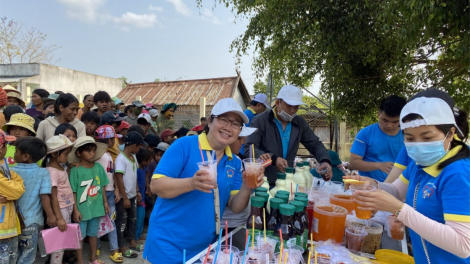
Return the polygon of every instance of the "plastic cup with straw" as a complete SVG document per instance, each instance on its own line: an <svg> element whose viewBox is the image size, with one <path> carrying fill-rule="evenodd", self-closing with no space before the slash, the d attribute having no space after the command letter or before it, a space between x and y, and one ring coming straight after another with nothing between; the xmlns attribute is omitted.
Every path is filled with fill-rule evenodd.
<svg viewBox="0 0 470 264"><path fill-rule="evenodd" d="M213 263L216 263L218 255L220 248L220 243L222 235L223 229L224 228L221 228L219 233L219 237L218 241L217 248L215 256Z"/></svg>
<svg viewBox="0 0 470 264"><path fill-rule="evenodd" d="M284 259L284 262L282 263L286 264L287 263L288 255L289 252L286 252Z"/></svg>
<svg viewBox="0 0 470 264"><path fill-rule="evenodd" d="M246 243L245 249L242 261L242 264L246 263L245 262L246 256L246 254L249 248L248 243ZM248 242L250 238L250 235L248 235L247 240Z"/></svg>
<svg viewBox="0 0 470 264"><path fill-rule="evenodd" d="M230 264L232 264L233 258L233 253L230 253Z"/></svg>
<svg viewBox="0 0 470 264"><path fill-rule="evenodd" d="M211 248L211 244L209 244L208 251L207 251L205 259L203 264L206 264L210 253Z"/></svg>

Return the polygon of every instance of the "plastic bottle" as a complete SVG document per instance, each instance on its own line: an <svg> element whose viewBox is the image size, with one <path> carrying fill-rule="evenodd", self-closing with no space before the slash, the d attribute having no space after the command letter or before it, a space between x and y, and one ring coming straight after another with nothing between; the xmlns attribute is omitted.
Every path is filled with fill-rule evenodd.
<svg viewBox="0 0 470 264"><path fill-rule="evenodd" d="M294 180L294 168L290 167L288 167L285 169L286 173L286 187L291 193L294 192L295 192L296 186L296 184Z"/></svg>
<svg viewBox="0 0 470 264"><path fill-rule="evenodd" d="M271 196L275 196L275 195L278 190L282 190L289 191L286 187L286 183L285 178L286 180L286 174L284 173L277 173L277 181L276 179L275 187L272 189L270 191Z"/></svg>
<svg viewBox="0 0 470 264"><path fill-rule="evenodd" d="M284 194L277 193L275 196L275 198L278 198L283 200L286 205L287 203L289 198L288 195L284 195Z"/></svg>
<svg viewBox="0 0 470 264"><path fill-rule="evenodd" d="M267 213L268 209L267 211L268 207L267 209L268 204L267 206L269 199L269 194L266 192L255 192L255 197L260 197L264 199L264 202L263 207L266 211Z"/></svg>
<svg viewBox="0 0 470 264"><path fill-rule="evenodd" d="M271 212L266 224L267 234L268 235L274 235L276 229L281 220L281 214L280 216L279 206L285 202L282 199L278 198L273 198L268 202L270 202Z"/></svg>
<svg viewBox="0 0 470 264"><path fill-rule="evenodd" d="M286 204L282 204L278 207L280 208L281 220L279 224L275 231L275 236L280 237L279 229L281 229L282 233L282 237L284 244L285 245L286 245L288 240L294 238L295 238L294 227L293 229L295 206Z"/></svg>
<svg viewBox="0 0 470 264"><path fill-rule="evenodd" d="M264 228L263 215L263 208L265 201L262 197L258 197L254 196L256 197L251 197L251 212L247 220L247 229L249 230L249 234L253 237L256 233L256 236L259 232L263 232ZM255 234L253 234L253 217L254 215L255 222L255 226L254 228Z"/></svg>
<svg viewBox="0 0 470 264"><path fill-rule="evenodd" d="M305 191L307 186L306 179L306 178L303 172L303 162L298 162L296 168L294 176L294 181L298 186L297 191L303 192Z"/></svg>
<svg viewBox="0 0 470 264"><path fill-rule="evenodd" d="M269 184L268 179L265 175L264 178L263 176L264 182L261 187L263 187L267 189L268 191L270 187Z"/></svg>
<svg viewBox="0 0 470 264"><path fill-rule="evenodd" d="M310 190L313 180L313 176L310 172L310 163L308 161L304 161L304 174L306 178L307 186L307 190Z"/></svg>
<svg viewBox="0 0 470 264"><path fill-rule="evenodd" d="M307 238L304 242L306 243L302 246L306 249L307 249L307 242L309 238L309 231L308 231L310 226L309 215L307 211L308 202L309 202L307 197L297 197L299 196L295 197L295 201L297 201L302 202L303 206L303 209L302 222L304 226Z"/></svg>
<svg viewBox="0 0 470 264"><path fill-rule="evenodd" d="M292 201L288 204L295 206L294 221L294 230L296 238L296 244L304 248L306 248L306 242L308 238L308 226L305 225L304 217L305 218L303 210L304 208L304 203L300 201Z"/></svg>

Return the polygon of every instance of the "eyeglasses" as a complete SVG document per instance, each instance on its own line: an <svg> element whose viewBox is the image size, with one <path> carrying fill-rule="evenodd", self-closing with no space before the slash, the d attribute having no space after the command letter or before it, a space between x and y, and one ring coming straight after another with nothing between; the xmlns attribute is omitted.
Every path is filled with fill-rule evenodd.
<svg viewBox="0 0 470 264"><path fill-rule="evenodd" d="M221 116L217 116L215 115L212 117L217 118L217 119L219 123L220 124L224 126L228 125L229 123L231 124L231 128L237 130L241 130L243 125L240 122L236 121L232 121L227 118L228 117Z"/></svg>

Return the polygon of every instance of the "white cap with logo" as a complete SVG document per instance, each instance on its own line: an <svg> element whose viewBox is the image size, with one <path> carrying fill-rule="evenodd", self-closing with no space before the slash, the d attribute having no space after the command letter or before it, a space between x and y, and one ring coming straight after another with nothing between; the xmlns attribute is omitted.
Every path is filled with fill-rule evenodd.
<svg viewBox="0 0 470 264"><path fill-rule="evenodd" d="M233 112L237 114L242 118L243 122L244 123L248 123L249 121L248 117L245 115L241 107L234 99L230 98L225 98L220 100L216 103L212 109L211 114L212 115L221 115L229 112Z"/></svg>
<svg viewBox="0 0 470 264"><path fill-rule="evenodd" d="M258 93L260 94L256 94L253 100L259 103L261 103L265 105L267 109L271 109L270 105L269 105L267 96L266 94Z"/></svg>
<svg viewBox="0 0 470 264"><path fill-rule="evenodd" d="M243 126L241 131L239 135L239 137L247 137L258 130L256 129L258 128L252 127Z"/></svg>
<svg viewBox="0 0 470 264"><path fill-rule="evenodd" d="M306 105L302 100L302 93L301 89L293 85L286 85L281 88L277 96L277 99L281 99L284 101L288 104L293 106L302 105Z"/></svg>
<svg viewBox="0 0 470 264"><path fill-rule="evenodd" d="M401 130L408 128L412 128L421 126L426 125L454 125L461 135L463 134L456 124L453 111L445 101L439 98L435 98L419 97L407 103L402 110L400 116L400 124ZM405 117L410 114L415 114L420 115L423 119L418 119L403 123L402 120Z"/></svg>
<svg viewBox="0 0 470 264"><path fill-rule="evenodd" d="M151 118L149 114L147 113L141 113L138 117L138 119L144 119L148 122L147 123L151 124Z"/></svg>

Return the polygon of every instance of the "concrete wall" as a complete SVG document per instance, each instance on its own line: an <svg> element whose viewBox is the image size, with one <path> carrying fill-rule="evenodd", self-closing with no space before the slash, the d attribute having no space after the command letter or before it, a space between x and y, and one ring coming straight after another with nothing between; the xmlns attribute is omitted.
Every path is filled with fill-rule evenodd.
<svg viewBox="0 0 470 264"><path fill-rule="evenodd" d="M122 89L121 80L114 78L106 77L60 67L44 64L6 64L0 66L0 76L32 76L22 79L18 86L18 90L20 90L25 101L29 101L29 97L34 89L39 87L47 90L51 93L57 91L61 91L65 93L72 93L80 100L85 94L93 94L100 90L108 92L112 98Z"/></svg>
<svg viewBox="0 0 470 264"><path fill-rule="evenodd" d="M240 106L241 106L243 110L245 110L247 106L246 106L242 95L238 87L237 86L234 90L234 94L233 94L232 98L237 101Z"/></svg>

